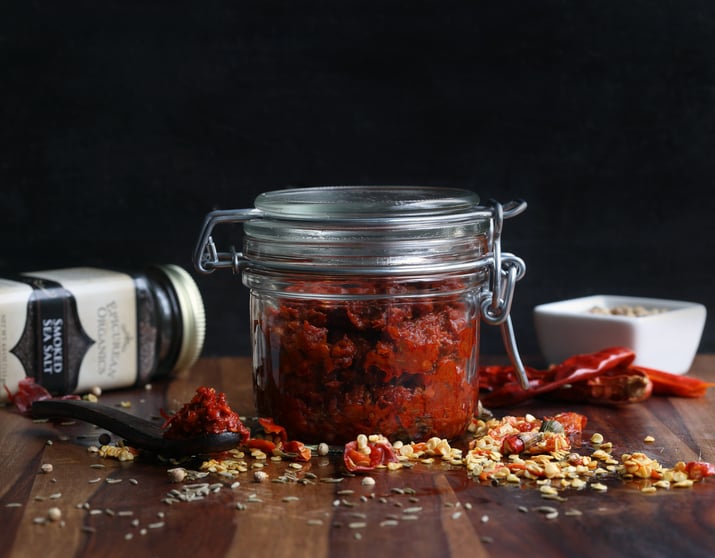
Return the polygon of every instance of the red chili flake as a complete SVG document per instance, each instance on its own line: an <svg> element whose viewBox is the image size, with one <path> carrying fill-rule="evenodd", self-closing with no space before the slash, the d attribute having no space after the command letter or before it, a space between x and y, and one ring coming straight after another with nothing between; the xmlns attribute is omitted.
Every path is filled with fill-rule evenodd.
<svg viewBox="0 0 715 558"><path fill-rule="evenodd" d="M28 376L19 381L17 392L13 394L6 385L3 386L8 395L9 401L14 404L20 413L25 414L29 414L33 402L42 400L53 399L53 395L44 387L36 382L34 378ZM78 395L66 395L58 398L61 399L79 399Z"/></svg>
<svg viewBox="0 0 715 558"><path fill-rule="evenodd" d="M389 441L385 438L381 436L379 440L375 441L368 441L366 445L367 451L359 447L357 439L346 444L343 456L344 464L347 470L351 472L364 472L373 470L380 466L390 463L396 463L398 459Z"/></svg>
<svg viewBox="0 0 715 558"><path fill-rule="evenodd" d="M258 449L269 455L281 455L288 456L299 461L309 461L312 455L311 449L307 447L301 442L287 439L287 432L285 428L275 423L272 418L262 417L257 419L264 431L266 438L251 438L245 442L245 446L250 449Z"/></svg>
<svg viewBox="0 0 715 558"><path fill-rule="evenodd" d="M698 480L715 475L715 465L708 462L688 462L685 467L685 470L688 475L688 478L692 480Z"/></svg>

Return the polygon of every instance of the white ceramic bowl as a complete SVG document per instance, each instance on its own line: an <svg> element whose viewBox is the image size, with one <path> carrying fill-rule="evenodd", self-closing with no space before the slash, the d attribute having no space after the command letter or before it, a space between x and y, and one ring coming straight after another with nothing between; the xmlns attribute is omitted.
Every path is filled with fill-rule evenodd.
<svg viewBox="0 0 715 558"><path fill-rule="evenodd" d="M542 353L548 363L558 363L573 355L592 352L613 346L622 346L630 348L636 352L636 364L678 374L684 374L689 370L700 343L706 317L706 309L702 304L672 300L606 295L596 295L539 305L534 308L534 320L537 336ZM633 308L638 307L657 311L640 317L591 312L594 307L610 310L617 307Z"/></svg>

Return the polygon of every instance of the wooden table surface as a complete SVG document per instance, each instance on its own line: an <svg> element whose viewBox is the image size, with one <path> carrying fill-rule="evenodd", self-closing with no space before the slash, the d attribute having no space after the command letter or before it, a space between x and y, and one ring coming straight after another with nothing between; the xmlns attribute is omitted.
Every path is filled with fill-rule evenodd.
<svg viewBox="0 0 715 558"><path fill-rule="evenodd" d="M0 410L0 557L102 556L141 557L186 556L309 556L317 558L327 556L468 556L473 557L580 556L715 557L715 478L706 479L690 488L661 490L654 494L642 493L636 483L615 479L607 481L608 491L564 489L561 501L545 500L534 486L486 486L467 476L464 468L422 463L409 470L374 472L375 486L363 487L360 477L344 476L339 456L315 457L296 474L313 482L254 482L252 472L240 473L238 488L214 474L206 480L223 486L200 500L168 504L163 501L169 491L180 486L169 481L167 471L172 464L144 458L125 463L91 454L87 448L96 443L101 430L86 424L40 423L19 415L11 406ZM598 431L614 444L614 454L642 450L669 467L679 460L715 461L715 390L698 400L656 397L644 403L621 408L533 403L514 409L499 409L496 415L533 413L537 417L563 410L575 410L588 416L587 437ZM147 389L107 393L100 399L107 404L131 403L128 411L147 417L157 416L160 408L174 409L190 399L200 384L225 392L233 409L242 414L253 413L249 358L218 358L201 360L191 371ZM715 355L698 355L690 374L715 382ZM264 469L273 480L292 468L288 462L268 463ZM560 514L554 520L535 510L544 505L556 507ZM61 509L61 521L43 522L52 506ZM41 473L42 464L52 464L52 473ZM646 434L656 438L653 444L643 443ZM320 481L342 477L339 483Z"/></svg>

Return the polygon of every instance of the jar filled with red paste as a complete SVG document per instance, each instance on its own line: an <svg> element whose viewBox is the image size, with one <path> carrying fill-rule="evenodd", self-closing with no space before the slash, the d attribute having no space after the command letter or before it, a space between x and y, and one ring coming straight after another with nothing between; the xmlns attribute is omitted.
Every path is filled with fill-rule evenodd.
<svg viewBox="0 0 715 558"><path fill-rule="evenodd" d="M479 205L478 196L469 190L430 187L348 186L277 190L257 196L254 209L215 211L208 215L194 256L198 270L208 273L219 267L232 267L250 290L255 399L258 416L270 417L286 427L291 438L309 442L345 443L360 434L380 433L393 440L424 440L434 436L452 439L463 433L477 410L480 321L503 326L508 352L518 369L522 368L513 338L509 315L514 285L526 269L519 257L501 252L500 238L503 219L523 211L525 203ZM243 251L220 252L211 235L216 224L243 222Z"/></svg>

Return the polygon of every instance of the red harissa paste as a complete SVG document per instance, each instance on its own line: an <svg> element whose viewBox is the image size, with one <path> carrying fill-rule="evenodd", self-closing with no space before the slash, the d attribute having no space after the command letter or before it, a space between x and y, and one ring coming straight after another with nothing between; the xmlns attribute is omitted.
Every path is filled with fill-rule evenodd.
<svg viewBox="0 0 715 558"><path fill-rule="evenodd" d="M478 326L474 308L459 278L419 285L421 291L432 295L410 298L410 289L396 281L368 282L340 287L319 282L303 284L292 289L305 293L316 293L315 298L281 296L276 304L266 304L256 328L261 354L254 376L255 397L259 415L272 417L287 428L291 437L308 442L346 443L358 434L382 433L391 439L423 440L433 436L452 438L461 435L473 416L477 402L476 370ZM368 295L366 299L349 299L354 295ZM319 298L327 292L338 299Z"/></svg>
<svg viewBox="0 0 715 558"><path fill-rule="evenodd" d="M186 438L201 435L228 432L239 432L242 436L242 443L249 439L250 432L244 425L237 414L233 412L228 404L224 393L218 393L212 388L202 386L197 388L195 396L171 417L162 412L166 420L164 427L164 437L171 439Z"/></svg>

